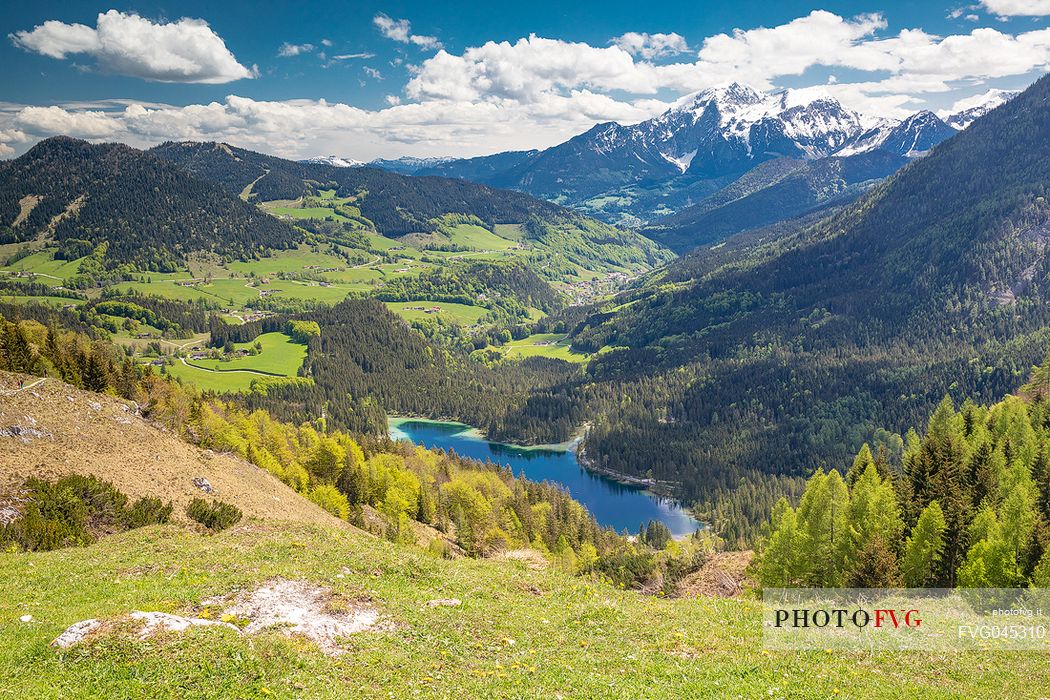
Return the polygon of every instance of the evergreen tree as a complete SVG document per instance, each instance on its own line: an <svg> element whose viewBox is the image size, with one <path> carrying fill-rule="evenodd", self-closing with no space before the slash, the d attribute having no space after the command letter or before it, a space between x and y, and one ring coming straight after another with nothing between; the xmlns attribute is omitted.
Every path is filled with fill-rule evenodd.
<svg viewBox="0 0 1050 700"><path fill-rule="evenodd" d="M1017 584L1017 563L1013 551L1004 538L998 519L992 509L986 506L978 514L970 528L970 536L974 543L967 552L964 560L958 571L958 585L967 588L1000 588L1011 587Z"/></svg>
<svg viewBox="0 0 1050 700"><path fill-rule="evenodd" d="M907 539L901 568L905 585L912 588L924 587L932 582L937 572L944 548L944 533L946 524L943 513L937 501L932 501L925 509L912 531L911 536Z"/></svg>
<svg viewBox="0 0 1050 700"><path fill-rule="evenodd" d="M897 558L886 542L880 535L876 535L858 555L855 567L848 573L846 584L851 587L862 588L894 588L901 586L901 574L898 567Z"/></svg>
<svg viewBox="0 0 1050 700"><path fill-rule="evenodd" d="M903 529L899 506L891 484L881 479L874 461L869 459L860 476L856 479L850 494L850 511L849 518L854 556L868 548L874 538L879 538L884 545L897 542Z"/></svg>
<svg viewBox="0 0 1050 700"><path fill-rule="evenodd" d="M811 563L811 585L836 586L841 584L851 556L852 542L849 519L849 491L844 481L836 469L825 474L819 470L808 483L798 510L798 523L805 536L806 547L805 554Z"/></svg>
<svg viewBox="0 0 1050 700"><path fill-rule="evenodd" d="M3 335L0 339L0 358L5 369L15 372L33 373L37 371L38 361L21 326L16 323L4 323Z"/></svg>
<svg viewBox="0 0 1050 700"><path fill-rule="evenodd" d="M799 529L795 510L791 508L786 499L781 498L774 508L772 533L762 553L758 574L761 585L768 587L795 587L808 584L811 578L810 569L812 562L808 558L809 549L805 534Z"/></svg>
<svg viewBox="0 0 1050 700"><path fill-rule="evenodd" d="M84 356L82 376L83 388L90 391L101 392L105 391L109 384L107 369L103 360L94 350L89 350Z"/></svg>

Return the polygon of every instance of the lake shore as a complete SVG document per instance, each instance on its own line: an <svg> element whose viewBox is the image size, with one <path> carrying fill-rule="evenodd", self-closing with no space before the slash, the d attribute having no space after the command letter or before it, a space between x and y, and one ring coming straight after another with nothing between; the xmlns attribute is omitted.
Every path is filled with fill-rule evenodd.
<svg viewBox="0 0 1050 700"><path fill-rule="evenodd" d="M579 455L579 448L591 424L586 423L577 430L570 439L560 443L548 443L532 445L522 445L502 442L488 438L480 429L453 419L434 419L421 417L388 415L388 428L397 428L401 425L409 422L424 423L436 425L455 425L464 427L462 433L472 438L504 447L524 452L533 451L562 452L573 452Z"/></svg>
<svg viewBox="0 0 1050 700"><path fill-rule="evenodd" d="M455 452L465 457L507 465L516 473L537 482L548 481L559 485L567 490L593 513L600 523L620 531L636 532L638 528L651 520L658 520L668 525L675 537L688 536L703 526L674 498L665 485L652 480L625 474L617 474L589 463L583 444L590 425L585 423L576 430L570 439L560 443L522 446L487 440L481 430L460 421L446 421L402 415L388 417L388 431L391 438Z"/></svg>

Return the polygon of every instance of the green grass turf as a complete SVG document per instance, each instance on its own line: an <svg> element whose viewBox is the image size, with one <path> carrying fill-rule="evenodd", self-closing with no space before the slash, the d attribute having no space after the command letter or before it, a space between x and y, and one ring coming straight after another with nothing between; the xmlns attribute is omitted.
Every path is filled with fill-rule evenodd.
<svg viewBox="0 0 1050 700"><path fill-rule="evenodd" d="M582 363L588 361L590 355L572 351L566 334L533 334L523 339L511 341L503 346L502 350L507 358L545 357L564 360L569 362Z"/></svg>
<svg viewBox="0 0 1050 700"><path fill-rule="evenodd" d="M313 266L324 268L344 268L348 266L344 259L331 254L313 252L306 245L297 250L278 251L272 256L246 262L234 261L227 265L227 270L243 275L254 273L258 276L272 275L281 272L299 272L308 271L306 267Z"/></svg>
<svg viewBox="0 0 1050 700"><path fill-rule="evenodd" d="M275 207L267 207L267 211L272 214L279 217L286 217L296 219L325 219L331 217L334 221L348 222L352 220L337 213L332 209L325 207L299 207L277 206Z"/></svg>
<svg viewBox="0 0 1050 700"><path fill-rule="evenodd" d="M420 320L437 317L452 321L461 325L473 325L484 315L489 312L486 308L453 303L425 301L411 301L407 302L385 302L389 309L409 321ZM427 309L434 307L440 307L440 311L431 315L424 311L414 310L407 307L421 307Z"/></svg>
<svg viewBox="0 0 1050 700"><path fill-rule="evenodd" d="M83 258L71 261L53 259L54 250L49 249L34 253L8 266L0 266L0 271L13 272L29 272L39 276L33 281L54 286L60 285L62 281L77 274Z"/></svg>
<svg viewBox="0 0 1050 700"><path fill-rule="evenodd" d="M166 367L165 371L170 376L181 379L184 383L193 385L204 391L214 391L220 393L232 393L245 392L250 390L252 382L258 380L265 380L265 376L258 374L246 372L212 372L186 365L177 360L175 364Z"/></svg>
<svg viewBox="0 0 1050 700"><path fill-rule="evenodd" d="M459 224L454 226L442 228L442 232L455 244L466 246L480 250L493 251L508 250L517 246L517 242L500 236L480 226L471 224Z"/></svg>
<svg viewBox="0 0 1050 700"><path fill-rule="evenodd" d="M466 559L445 560L346 528L295 525L252 520L210 537L178 525L153 526L106 538L91 546L44 553L0 553L0 693L13 698L580 698L913 698L1040 697L1050 685L1050 668L1045 655L997 652L923 653L762 651L760 605L753 600L664 599L616 589L598 581L569 576L553 569L533 570L518 562ZM271 631L243 637L230 630L206 628L142 639L129 631L104 634L81 646L59 651L48 644L70 624L89 618L114 619L135 610L197 615L205 599L255 587L276 576L307 581L346 598L367 600L381 612L386 628L357 633L343 640L341 656L325 656L310 642ZM431 607L426 602L449 597L463 601L459 607Z"/></svg>
<svg viewBox="0 0 1050 700"><path fill-rule="evenodd" d="M194 301L201 299L214 303L222 303L228 300L221 298L197 288L179 286L170 281L163 281L143 282L126 282L113 285L114 289L123 292L133 292L184 301Z"/></svg>
<svg viewBox="0 0 1050 700"><path fill-rule="evenodd" d="M525 232L520 224L495 224L494 229L496 234L502 237L510 240L519 241L525 237Z"/></svg>
<svg viewBox="0 0 1050 700"><path fill-rule="evenodd" d="M250 355L226 361L214 359L187 359L187 363L191 366L208 370L228 371L233 370L253 370L269 374L290 377L295 375L305 359L307 352L306 345L293 342L289 336L279 332L263 333L250 343L235 343L236 350L246 350L254 346L256 342L261 343L262 351L257 355Z"/></svg>
<svg viewBox="0 0 1050 700"><path fill-rule="evenodd" d="M315 301L331 305L337 304L345 298L349 292L354 291L352 287L340 285L324 286L318 283L286 280L275 280L272 284L258 286L258 290L268 290L274 292L272 296L276 298L301 299Z"/></svg>
<svg viewBox="0 0 1050 700"><path fill-rule="evenodd" d="M54 306L58 306L63 307L70 304L78 306L84 304L84 300L53 296L28 296L6 295L0 295L0 301L7 303L39 303Z"/></svg>

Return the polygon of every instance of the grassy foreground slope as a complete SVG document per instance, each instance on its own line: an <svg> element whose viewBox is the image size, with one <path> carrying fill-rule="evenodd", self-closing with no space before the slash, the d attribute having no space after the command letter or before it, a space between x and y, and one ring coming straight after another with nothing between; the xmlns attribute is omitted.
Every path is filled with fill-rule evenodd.
<svg viewBox="0 0 1050 700"><path fill-rule="evenodd" d="M549 570L533 570L518 562L467 559L445 560L346 529L251 520L216 536L203 536L178 525L154 526L107 538L89 547L36 554L0 554L0 686L14 697L331 698L362 697L559 697L572 698L703 697L862 698L889 697L996 697L1012 687L1011 697L1034 697L1050 683L1050 668L1041 655L987 654L763 653L757 602L703 598L673 600L649 597ZM387 630L362 632L343 641L344 655L328 658L312 645L269 632L247 637L212 629L141 640L133 635L108 635L61 653L47 645L69 624L90 617L114 617L134 609L194 615L203 599L264 582L277 576L308 580L351 598L369 598L388 622ZM461 599L460 607L429 607L430 599Z"/></svg>

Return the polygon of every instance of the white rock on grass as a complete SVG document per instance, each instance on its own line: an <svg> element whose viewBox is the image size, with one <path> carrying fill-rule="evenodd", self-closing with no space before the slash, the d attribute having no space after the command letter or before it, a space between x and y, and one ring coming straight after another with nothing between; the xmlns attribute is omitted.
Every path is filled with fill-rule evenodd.
<svg viewBox="0 0 1050 700"><path fill-rule="evenodd" d="M145 638L161 632L182 632L193 626L217 626L227 628L239 633L239 629L231 624L219 621L184 617L160 612L151 612L133 611L127 618L143 623L139 633L139 638ZM74 624L69 627L51 643L53 647L68 648L80 643L89 635L102 627L103 621L96 619L88 619Z"/></svg>
<svg viewBox="0 0 1050 700"><path fill-rule="evenodd" d="M342 653L337 640L349 635L378 627L380 622L379 611L363 601L340 601L339 605L333 605L332 591L304 582L277 578L254 590L203 602L210 607L223 607L225 614L249 621L242 631L230 623L215 620L186 617L159 612L131 612L127 618L141 623L139 637L144 638L160 632L180 633L194 626L223 627L239 633L251 634L273 627L288 635L301 635L315 642L325 654L336 655ZM102 621L91 619L74 624L52 642L53 647L68 648L79 643L102 626Z"/></svg>
<svg viewBox="0 0 1050 700"><path fill-rule="evenodd" d="M145 612L135 611L130 614L131 619L143 622L143 627L139 634L140 637L147 637L158 632L182 632L192 626L215 626L224 627L240 633L237 627L227 622L197 618L192 618L159 612Z"/></svg>
<svg viewBox="0 0 1050 700"><path fill-rule="evenodd" d="M238 595L222 612L251 621L243 630L247 633L253 633L272 627L278 627L285 635L301 635L313 641L327 654L334 655L341 653L337 639L373 628L379 623L379 614L376 609L363 602L350 602L337 611L331 609L332 592L306 582L277 578L252 591Z"/></svg>
<svg viewBox="0 0 1050 700"><path fill-rule="evenodd" d="M91 633L98 629L102 624L100 620L94 619L88 619L83 621L75 623L68 628L52 642L52 646L63 648L69 648L81 642Z"/></svg>

